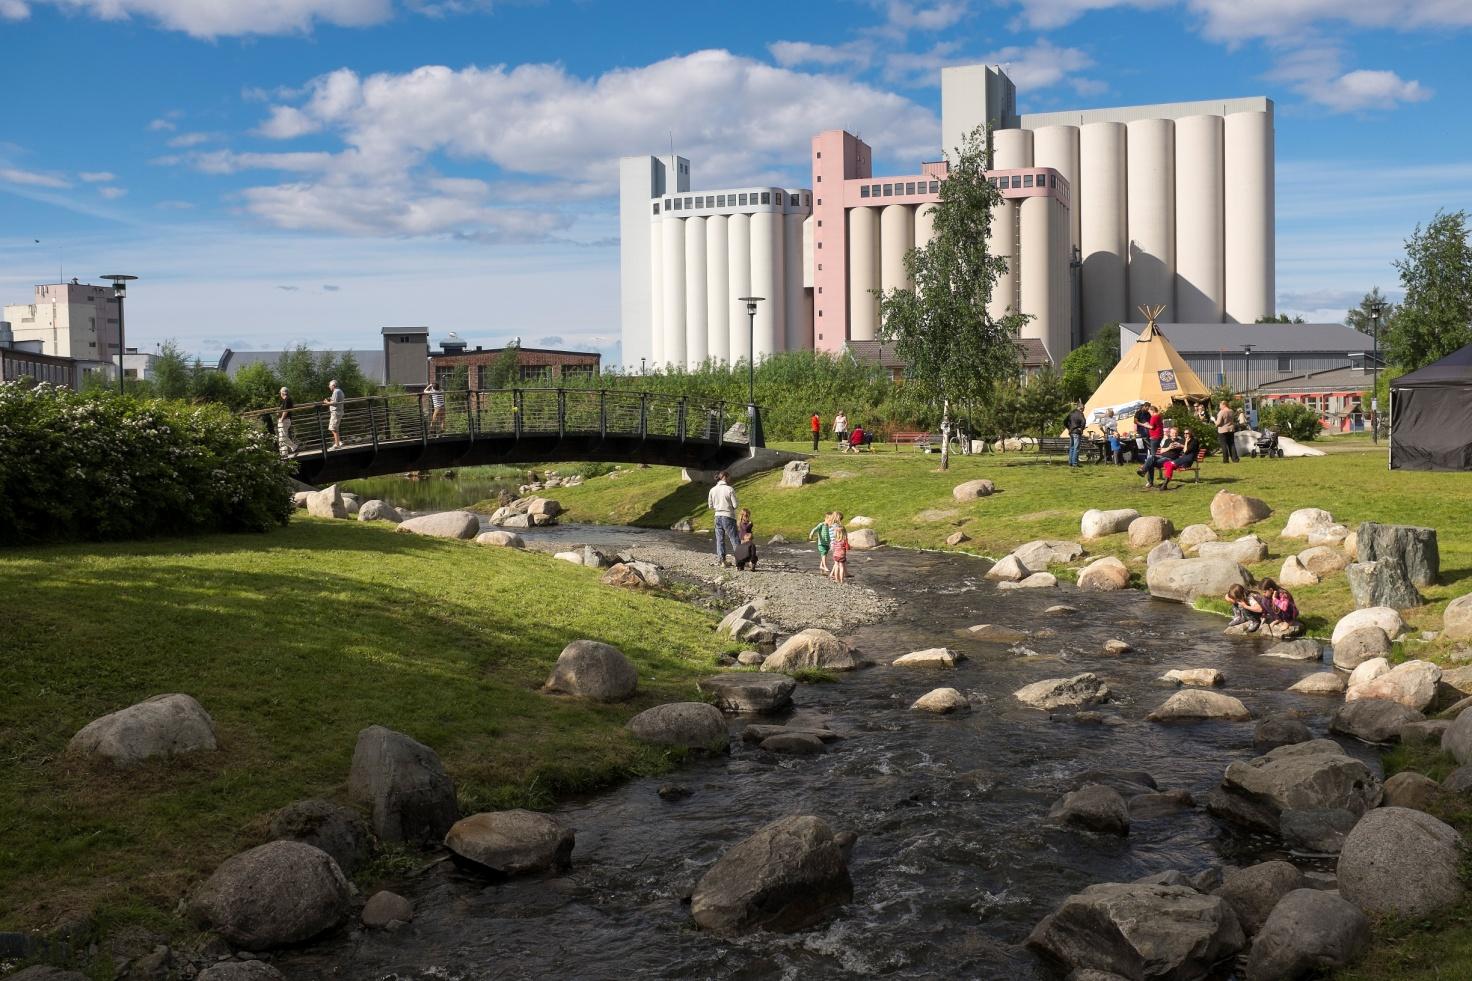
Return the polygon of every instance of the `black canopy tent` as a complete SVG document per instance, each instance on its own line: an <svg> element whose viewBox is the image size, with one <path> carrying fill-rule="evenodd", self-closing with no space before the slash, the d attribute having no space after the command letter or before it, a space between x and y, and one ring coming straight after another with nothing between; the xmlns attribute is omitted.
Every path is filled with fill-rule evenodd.
<svg viewBox="0 0 1472 981"><path fill-rule="evenodd" d="M1391 384L1391 430L1390 469L1456 471L1472 471L1472 345L1468 345L1440 360L1394 380Z"/></svg>

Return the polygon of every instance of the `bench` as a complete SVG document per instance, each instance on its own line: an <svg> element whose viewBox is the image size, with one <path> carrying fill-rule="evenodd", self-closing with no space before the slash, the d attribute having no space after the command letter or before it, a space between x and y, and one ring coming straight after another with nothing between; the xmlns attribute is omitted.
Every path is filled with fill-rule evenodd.
<svg viewBox="0 0 1472 981"><path fill-rule="evenodd" d="M1206 457L1207 453L1206 449L1203 445L1197 452L1195 458L1191 461L1189 466L1180 466L1179 464L1173 469L1172 480L1181 474L1190 471L1193 475L1193 483L1200 483L1201 464Z"/></svg>
<svg viewBox="0 0 1472 981"><path fill-rule="evenodd" d="M930 453L933 442L938 442L938 438L927 432L894 432L889 437L889 441L897 451L900 445L910 445L917 446L923 452Z"/></svg>
<svg viewBox="0 0 1472 981"><path fill-rule="evenodd" d="M1080 457L1098 463L1104 462L1109 454L1107 441L1096 440L1085 437L1080 445ZM1037 452L1046 455L1068 455L1070 448L1070 439L1065 437L1044 437L1036 441Z"/></svg>

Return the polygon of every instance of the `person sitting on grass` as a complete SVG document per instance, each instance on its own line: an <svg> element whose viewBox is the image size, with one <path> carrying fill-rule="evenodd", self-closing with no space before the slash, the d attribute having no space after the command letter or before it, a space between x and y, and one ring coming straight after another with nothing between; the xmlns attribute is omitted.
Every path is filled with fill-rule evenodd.
<svg viewBox="0 0 1472 981"><path fill-rule="evenodd" d="M1194 462L1200 449L1197 439L1191 430L1187 429L1185 435L1181 440L1179 451L1172 455L1166 454L1160 462L1164 480L1160 487L1161 492L1167 490L1170 482L1176 470L1189 468Z"/></svg>
<svg viewBox="0 0 1472 981"><path fill-rule="evenodd" d="M844 582L846 577L846 559L849 549L848 537L846 531L840 523L835 527L831 555L831 564L830 579L838 583Z"/></svg>
<svg viewBox="0 0 1472 981"><path fill-rule="evenodd" d="M810 542L816 541L819 557L820 572L825 574L829 573L828 558L831 549L832 537L832 512L827 512L821 522L814 526L810 531L807 537Z"/></svg>
<svg viewBox="0 0 1472 981"><path fill-rule="evenodd" d="M1265 612L1260 596L1248 592L1241 584L1234 584L1229 589L1224 598L1232 606L1233 614L1229 627L1245 624L1247 632L1255 632L1261 624Z"/></svg>
<svg viewBox="0 0 1472 981"><path fill-rule="evenodd" d="M1263 619L1271 626L1281 624L1295 628L1299 622L1299 612L1291 592L1283 588L1271 578L1264 578L1260 584L1263 612Z"/></svg>

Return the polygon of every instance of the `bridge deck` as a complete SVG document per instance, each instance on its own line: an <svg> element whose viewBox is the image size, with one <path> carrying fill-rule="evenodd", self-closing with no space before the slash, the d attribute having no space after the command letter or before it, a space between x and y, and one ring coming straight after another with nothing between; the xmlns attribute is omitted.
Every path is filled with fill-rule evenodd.
<svg viewBox="0 0 1472 981"><path fill-rule="evenodd" d="M248 413L276 436L284 453L298 462L298 478L309 483L324 483L417 470L490 464L590 460L646 463L706 469L725 467L748 455L753 445L748 438L748 405L714 400L625 391L545 389L444 392L437 406L431 396L413 394L349 399L343 405L336 424L342 445L332 445L333 410L321 402L298 406L288 413L290 424L283 435L276 409Z"/></svg>

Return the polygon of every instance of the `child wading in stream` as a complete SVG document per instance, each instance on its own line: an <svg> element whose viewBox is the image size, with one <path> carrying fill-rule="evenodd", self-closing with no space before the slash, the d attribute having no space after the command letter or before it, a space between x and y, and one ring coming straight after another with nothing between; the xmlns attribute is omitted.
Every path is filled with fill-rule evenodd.
<svg viewBox="0 0 1472 981"><path fill-rule="evenodd" d="M846 557L849 550L848 537L846 531L839 523L833 530L833 540L831 550L832 569L829 577L834 581L840 583L845 582L846 566Z"/></svg>
<svg viewBox="0 0 1472 981"><path fill-rule="evenodd" d="M822 520L811 529L807 537L810 542L815 541L818 548L820 572L825 574L829 573L828 556L831 550L832 538L832 512L826 513Z"/></svg>

